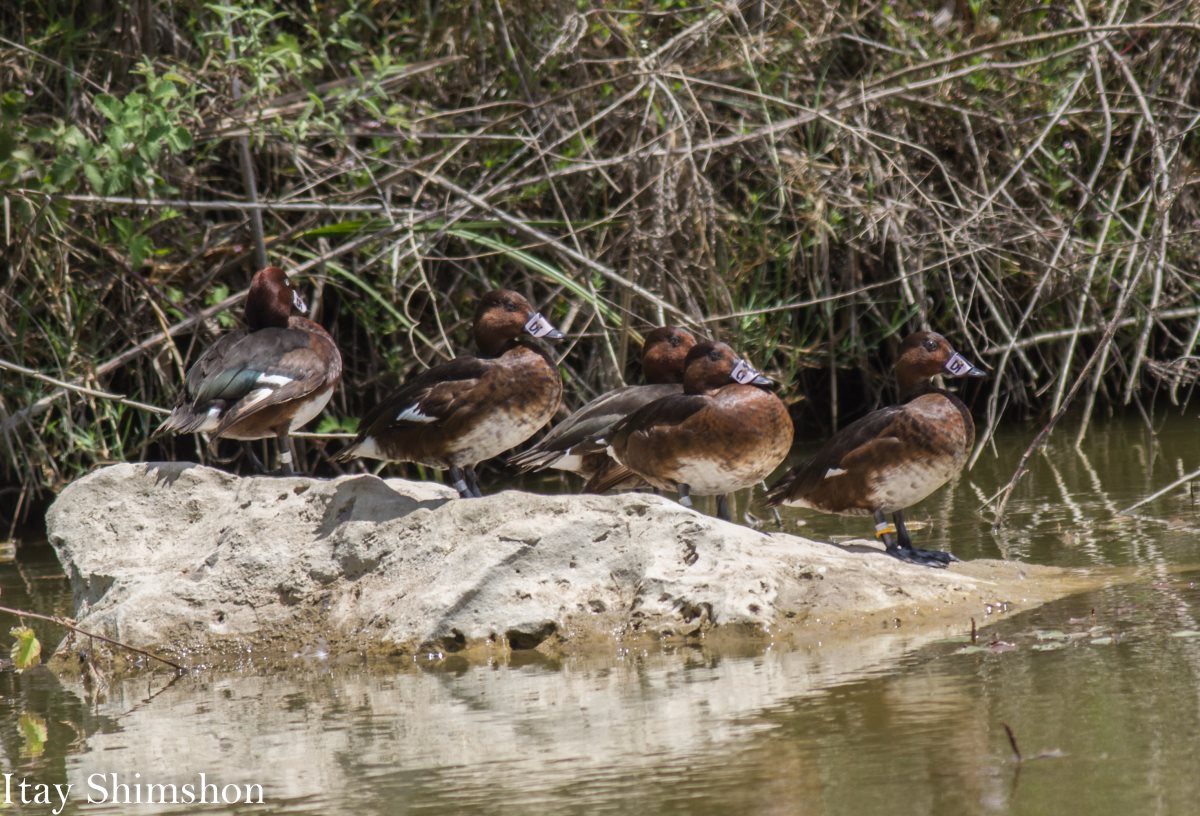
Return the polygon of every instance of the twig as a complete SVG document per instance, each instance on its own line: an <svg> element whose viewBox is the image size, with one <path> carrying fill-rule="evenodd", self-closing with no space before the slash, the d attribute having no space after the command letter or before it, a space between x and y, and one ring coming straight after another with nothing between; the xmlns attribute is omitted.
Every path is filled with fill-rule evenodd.
<svg viewBox="0 0 1200 816"><path fill-rule="evenodd" d="M8 361L0 359L0 370L9 370L47 383L68 391L85 395L113 401L136 408L158 414L166 414L171 413L166 409L129 399L122 395L108 392L65 381Z"/></svg>
<svg viewBox="0 0 1200 816"><path fill-rule="evenodd" d="M1002 725L1006 733L1012 751L1018 764L1022 762L1022 756L1013 729L1006 723L1001 722Z"/></svg>
<svg viewBox="0 0 1200 816"><path fill-rule="evenodd" d="M629 289L643 299L691 326L697 326L697 321L687 313L612 269L569 247L547 233L510 214L438 174L426 174L414 167L414 172L465 200L474 206L492 214L515 229L543 243L622 287Z"/></svg>
<svg viewBox="0 0 1200 816"><path fill-rule="evenodd" d="M243 212L258 211L332 213L358 214L362 213L425 214L419 210L391 207L381 203L331 203L315 201L258 200L254 201L170 199L80 194L46 194L17 188L9 191L12 196L30 198L38 197L54 201L122 206L138 206L151 209L164 208L203 211L236 211Z"/></svg>
<svg viewBox="0 0 1200 816"><path fill-rule="evenodd" d="M27 617L53 623L84 636L97 639L160 662L171 667L180 673L189 672L189 668L156 654L100 634L81 629L71 621L60 616L53 616L4 606L0 606L0 611L19 617Z"/></svg>
<svg viewBox="0 0 1200 816"><path fill-rule="evenodd" d="M1038 333L1019 341L1016 346L1022 348L1028 348L1105 331L1108 324L1093 324L1084 326ZM1184 307L1159 311L1156 316L1161 321L1200 317L1200 306ZM1142 317L1128 317L1118 321L1116 325L1118 329L1133 326L1142 322ZM1008 346L993 346L983 350L982 355L991 356L1002 353Z"/></svg>
<svg viewBox="0 0 1200 816"><path fill-rule="evenodd" d="M1168 493L1179 486L1193 480L1200 478L1200 470L1197 470L1176 480L1167 486L1123 509L1118 511L1118 515L1126 515L1135 509L1148 503Z"/></svg>

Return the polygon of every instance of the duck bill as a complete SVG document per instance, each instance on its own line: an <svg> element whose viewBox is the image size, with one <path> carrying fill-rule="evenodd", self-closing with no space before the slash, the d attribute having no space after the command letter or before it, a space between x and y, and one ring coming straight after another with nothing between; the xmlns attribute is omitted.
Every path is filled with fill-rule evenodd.
<svg viewBox="0 0 1200 816"><path fill-rule="evenodd" d="M774 387L774 382L749 365L746 361L738 359L730 375L732 380L740 384L747 384L760 387Z"/></svg>
<svg viewBox="0 0 1200 816"><path fill-rule="evenodd" d="M556 339L562 339L566 336L557 329L539 312L535 312L530 317L523 328L529 334L536 338Z"/></svg>
<svg viewBox="0 0 1200 816"><path fill-rule="evenodd" d="M986 377L987 373L976 366L960 354L955 352L944 366L944 371L948 376L955 377Z"/></svg>

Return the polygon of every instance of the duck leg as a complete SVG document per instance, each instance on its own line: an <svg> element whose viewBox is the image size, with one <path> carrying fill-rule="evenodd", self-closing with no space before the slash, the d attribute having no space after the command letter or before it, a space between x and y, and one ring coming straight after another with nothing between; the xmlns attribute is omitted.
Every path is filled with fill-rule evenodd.
<svg viewBox="0 0 1200 816"><path fill-rule="evenodd" d="M474 466L468 466L464 468L464 473L471 497L482 498L482 494Z"/></svg>
<svg viewBox="0 0 1200 816"><path fill-rule="evenodd" d="M912 543L911 536L906 527L902 510L898 510L893 515L894 526L887 523L886 516L880 511L875 512L876 536L883 540L888 554L907 562L930 567L944 567L958 559L949 553L935 550L927 550L915 548Z"/></svg>
<svg viewBox="0 0 1200 816"><path fill-rule="evenodd" d="M678 484L677 486L678 500L681 505L687 508L691 509L693 505L690 495L690 487L685 484Z"/></svg>
<svg viewBox="0 0 1200 816"><path fill-rule="evenodd" d="M265 465L254 452L254 441L242 441L242 451L253 467L258 474L264 474L269 471ZM230 459L222 461L232 461L234 457L231 456ZM219 457L214 457L221 461Z"/></svg>
<svg viewBox="0 0 1200 816"><path fill-rule="evenodd" d="M716 503L717 517L722 520L727 521L732 521L729 506L729 500L727 494L722 494L717 497Z"/></svg>
<svg viewBox="0 0 1200 816"><path fill-rule="evenodd" d="M277 447L277 457L280 471L285 475L291 475L294 473L293 464L293 458L288 431L288 428L285 426L276 431Z"/></svg>
<svg viewBox="0 0 1200 816"><path fill-rule="evenodd" d="M449 473L451 484L458 492L461 498L470 498L474 497L472 492L464 476L463 470L456 466L449 467Z"/></svg>

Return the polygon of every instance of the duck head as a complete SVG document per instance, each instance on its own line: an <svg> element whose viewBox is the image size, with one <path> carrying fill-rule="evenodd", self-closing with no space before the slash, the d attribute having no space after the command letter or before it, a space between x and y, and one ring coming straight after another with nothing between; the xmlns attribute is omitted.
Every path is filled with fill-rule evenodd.
<svg viewBox="0 0 1200 816"><path fill-rule="evenodd" d="M502 353L511 342L523 334L550 339L561 339L565 336L551 324L519 293L509 290L498 289L489 292L479 301L474 318L474 329L477 346L484 357L495 357Z"/></svg>
<svg viewBox="0 0 1200 816"><path fill-rule="evenodd" d="M902 342L895 369L901 397L907 395L927 385L932 377L938 375L953 377L986 377L986 373L957 352L941 334L929 331L919 331L910 335Z"/></svg>
<svg viewBox="0 0 1200 816"><path fill-rule="evenodd" d="M688 353L696 344L696 339L689 331L675 326L665 326L651 330L645 337L641 352L641 365L644 379L649 384L658 384L679 383L683 381L685 366Z"/></svg>
<svg viewBox="0 0 1200 816"><path fill-rule="evenodd" d="M284 271L279 267L267 266L257 272L252 280L246 301L245 314L247 325L251 331L269 327L286 328L292 312L305 313L307 309L305 302Z"/></svg>
<svg viewBox="0 0 1200 816"><path fill-rule="evenodd" d="M743 360L726 344L718 342L705 342L693 346L686 357L684 380L684 392L691 394L704 394L733 383L752 385L760 387L770 387L773 383Z"/></svg>

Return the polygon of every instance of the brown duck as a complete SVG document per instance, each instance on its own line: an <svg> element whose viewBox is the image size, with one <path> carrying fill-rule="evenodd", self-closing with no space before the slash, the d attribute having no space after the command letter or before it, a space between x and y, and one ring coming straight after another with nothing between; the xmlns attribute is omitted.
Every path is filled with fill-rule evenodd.
<svg viewBox="0 0 1200 816"><path fill-rule="evenodd" d="M675 326L664 326L648 332L643 343L640 359L645 385L630 385L604 393L586 404L559 423L536 444L509 459L522 473L550 468L574 472L588 480L613 463L607 452L609 436L617 423L641 407L660 398L682 393L685 360L688 352L696 343L694 336L686 330Z"/></svg>
<svg viewBox="0 0 1200 816"><path fill-rule="evenodd" d="M784 404L766 388L773 384L743 361L725 343L702 343L693 347L686 357L683 393L651 402L621 421L613 431L609 452L623 466L588 485L588 489L600 491L615 485L632 471L656 488L677 491L682 505L691 506L690 495L718 495L718 517L729 521L730 515L726 493L754 485L771 473L785 459L793 440L793 426Z"/></svg>
<svg viewBox="0 0 1200 816"><path fill-rule="evenodd" d="M974 442L974 424L967 406L955 395L932 385L931 378L938 374L951 377L982 377L987 375L955 351L942 335L922 330L905 338L895 368L901 403L873 411L842 429L809 459L787 472L768 492L768 503L809 508L832 514L874 516L877 537L884 542L887 553L904 561L943 568L954 559L950 553L915 548L905 525L904 510L922 500L959 473ZM888 524L886 514L892 514L894 524Z"/></svg>
<svg viewBox="0 0 1200 816"><path fill-rule="evenodd" d="M255 274L247 296L245 310L246 328L222 335L189 370L173 411L154 433L211 433L213 446L218 438L249 440L276 437L280 464L285 473L293 470L288 434L316 417L327 404L342 373L342 359L334 341L322 326L293 312L305 313L305 303L282 269L269 265Z"/></svg>
<svg viewBox="0 0 1200 816"><path fill-rule="evenodd" d="M553 358L532 338L562 339L562 335L516 291L493 290L480 299L474 318L474 333L480 356L461 356L420 373L364 416L354 442L336 456L342 462L358 457L419 463L449 470L451 483L463 498L481 496L475 466L524 442L554 417L563 387Z"/></svg>

